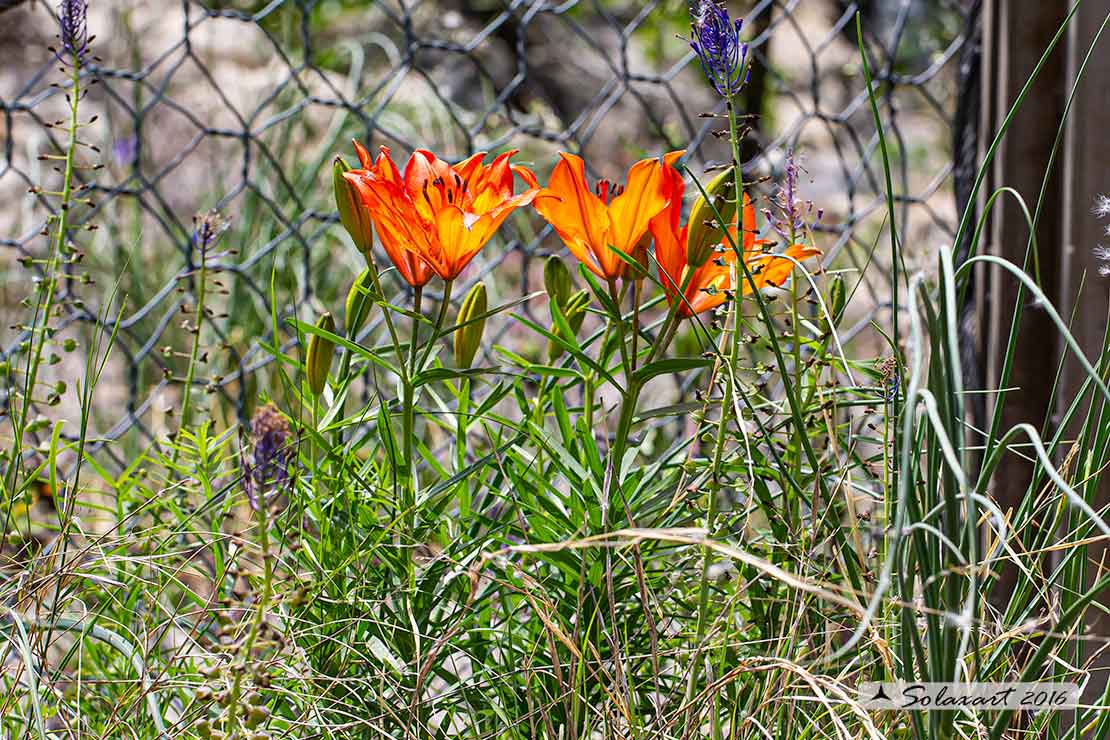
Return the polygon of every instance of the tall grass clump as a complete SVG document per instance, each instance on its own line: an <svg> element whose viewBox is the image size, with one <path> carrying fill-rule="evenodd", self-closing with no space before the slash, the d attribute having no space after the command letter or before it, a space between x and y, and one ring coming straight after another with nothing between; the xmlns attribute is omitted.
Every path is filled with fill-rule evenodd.
<svg viewBox="0 0 1110 740"><path fill-rule="evenodd" d="M1090 575L1088 548L1110 534L1096 498L1107 456L1110 341L1087 356L1029 273L981 250L984 220L1009 189L984 195L986 214L967 210L953 244L936 252L934 277L909 273L870 57L859 46L876 132L872 165L886 174L888 242L875 243L867 264L891 267L889 322L872 326L882 350L861 357L844 330L864 275L828 259L819 240L822 208L807 198L802 167L791 152L765 197L740 158L746 130L739 104L752 62L739 23L719 4L703 0L691 12L691 45L720 106L706 115L730 144L728 160L700 172L681 151L647 153L620 181L588 182L584 159L565 151L544 179L508 152L450 163L420 148L400 168L388 148L336 152L327 192L360 271L331 270L309 299L279 312L290 278L276 259L271 268L271 315L245 317L276 362L245 423L221 424L204 392L208 348L237 309L219 280L239 242L272 227L209 214L198 220L181 289L187 296L180 374L168 373L180 393L176 429L112 470L85 448L86 414L76 435L59 420L46 450L29 448L37 370L54 337L49 327L69 249L82 55L70 50L68 142L60 201L29 322L20 389L10 399L11 449L6 459L5 518L24 517L27 529L7 528L4 569L0 684L2 737L399 738L1081 738L1110 734L1105 693L1078 709L1035 714L994 711L895 712L865 709L856 688L861 681L1067 681L1094 686L1088 624L1110 582ZM987 265L1020 284L1023 296L1051 316L1086 378L1059 425L1002 427L1006 395L969 385L959 320L971 277ZM543 292L515 295L498 269L478 280L467 269L477 253L498 251L505 223L549 227L555 252L543 265ZM33 546L27 492L44 479L60 509L50 546ZM1032 474L1019 508L1001 509L989 487L996 470L1025 459ZM79 392L86 411L114 334L112 321L101 321ZM1007 388L1023 301L1018 301L998 388ZM981 162L977 192L1023 95ZM68 485L58 480L58 461L76 461ZM1034 233L1040 202L1026 213Z"/></svg>

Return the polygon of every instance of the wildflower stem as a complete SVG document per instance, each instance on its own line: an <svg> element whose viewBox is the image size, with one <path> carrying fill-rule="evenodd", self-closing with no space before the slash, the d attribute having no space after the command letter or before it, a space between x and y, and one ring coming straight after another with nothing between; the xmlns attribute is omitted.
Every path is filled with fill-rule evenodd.
<svg viewBox="0 0 1110 740"><path fill-rule="evenodd" d="M612 299L615 309L615 315L612 320L618 335L618 346L621 354L622 366L626 374L626 378L630 378L632 370L630 365L626 343L625 327L623 321L623 316L621 312L621 299L617 289L615 280L611 279L607 281L610 298Z"/></svg>
<svg viewBox="0 0 1110 740"><path fill-rule="evenodd" d="M243 680L256 642L259 637L271 596L273 583L273 564L270 550L269 531L269 507L266 490L259 493L259 504L256 508L259 527L259 541L263 563L263 579L262 588L247 636L239 648L239 656L234 666L232 684L229 692L227 728L233 731L238 728L238 712Z"/></svg>
<svg viewBox="0 0 1110 740"><path fill-rule="evenodd" d="M412 371L415 374L421 371L426 364L441 334L442 330L450 304L453 282L451 279L444 282L443 295L438 314L434 324L432 336L424 350L419 365Z"/></svg>
<svg viewBox="0 0 1110 740"><path fill-rule="evenodd" d="M471 386L469 377L462 377L460 382L456 420L456 473L460 472L466 467L466 442L469 423L469 411ZM470 489L468 481L464 480L460 482L459 497L459 511L462 519L468 519L470 512Z"/></svg>
<svg viewBox="0 0 1110 740"><path fill-rule="evenodd" d="M67 94L69 104L68 139L64 157L65 162L58 214L54 217L57 225L44 271L45 278L40 287L42 294L35 302L35 310L32 316L30 335L33 348L28 354L19 414L11 414L13 446L5 475L5 491L14 496L17 492L19 468L23 458L23 435L29 413L46 343L49 339L48 324L55 305L58 264L65 247L66 234L69 228L69 214L75 168L74 164L80 126L78 115L79 101L81 96L80 57L76 50L70 68L70 88ZM11 508L7 507L3 531L7 532Z"/></svg>
<svg viewBox="0 0 1110 740"><path fill-rule="evenodd" d="M632 326L631 349L630 353L632 366L634 370L637 362L640 319L640 307L643 284L643 279L638 279L634 282L633 295L633 307Z"/></svg>
<svg viewBox="0 0 1110 740"><path fill-rule="evenodd" d="M595 402L597 377L593 370L587 370L584 378L583 411L587 430L594 430L593 415ZM612 322L607 322L604 329L599 346L603 350L607 345L612 328Z"/></svg>
<svg viewBox="0 0 1110 740"><path fill-rule="evenodd" d="M725 340L729 340L724 378L725 384L716 437L712 464L705 523L706 538L713 536L720 486L720 478L726 432L732 416L736 380L735 373L739 353L740 297L743 293L739 279L740 270L747 272L742 251L733 264L731 282L735 291L729 303L729 314L732 319L732 335L722 334L719 354L723 354ZM739 140L733 94L727 91L726 100L735 180L734 195L737 212L742 214L744 190L740 162ZM705 546L700 578L696 630L696 644L701 646L706 631L709 596L709 574L713 553L711 548ZM699 676L699 658L691 665L686 697L687 705L692 701ZM692 708L687 717L687 734L691 731L697 719ZM713 738L721 732L714 712L711 718Z"/></svg>
<svg viewBox="0 0 1110 740"><path fill-rule="evenodd" d="M606 500L608 506L612 507L616 494L620 489L623 457L626 451L641 384L633 379L634 359L630 360L627 349L623 316L620 309L621 298L617 290L615 279L608 282L609 294L615 306L616 315L612 319L612 323L616 328L622 363L625 374L626 387L621 400L621 407L616 434L613 445L609 452L610 481L608 486Z"/></svg>
<svg viewBox="0 0 1110 740"><path fill-rule="evenodd" d="M801 353L801 345L799 338L798 284L796 280L791 280L790 300L791 316L791 340L793 360L793 371L795 392L802 395L803 371ZM797 219L794 212L795 204L794 180L790 179L789 184L790 191L788 207L790 211L789 220L789 239L788 248L793 246L797 241ZM796 466L800 467L802 455L799 437L807 432L804 427L795 425L794 434L793 456ZM801 504L799 497L793 497L794 504L791 521L800 525L802 515ZM790 178L794 178L797 174L791 174ZM791 167L796 166L791 162Z"/></svg>
<svg viewBox="0 0 1110 740"><path fill-rule="evenodd" d="M675 299L671 301L667 315L645 363L647 365L654 361L658 355L665 351L676 333L681 321L678 317L678 312L685 298L686 291L694 278L695 270L686 268L682 284Z"/></svg>
<svg viewBox="0 0 1110 740"><path fill-rule="evenodd" d="M179 431L188 428L191 418L191 393L195 378L195 373L200 351L202 330L206 297L207 275L207 257L208 239L203 237L196 239L200 260L200 264L196 274L197 285L196 290L196 304L194 308L195 324L192 328L193 336L187 368L181 404L181 413ZM179 457L180 445L173 445L172 461L175 465Z"/></svg>
<svg viewBox="0 0 1110 740"><path fill-rule="evenodd" d="M412 327L409 348L409 375L415 375L417 371L416 367L419 339L420 317L422 308L423 286L414 287Z"/></svg>
<svg viewBox="0 0 1110 740"><path fill-rule="evenodd" d="M386 308L383 312L383 319L393 343L401 373L408 374L404 362L404 357L398 332L392 318L391 312ZM375 292L374 298L384 302L384 295L378 270L372 258L368 255L366 261Z"/></svg>
<svg viewBox="0 0 1110 740"><path fill-rule="evenodd" d="M402 513L403 519L406 523L403 534L410 539L415 538L415 531L417 523L415 506L414 435L414 401L415 391L413 379L417 372L417 356L423 287L418 285L414 288L413 311L413 322L409 347L409 366L402 378L402 442L403 456ZM408 542L401 545L411 547L415 542Z"/></svg>

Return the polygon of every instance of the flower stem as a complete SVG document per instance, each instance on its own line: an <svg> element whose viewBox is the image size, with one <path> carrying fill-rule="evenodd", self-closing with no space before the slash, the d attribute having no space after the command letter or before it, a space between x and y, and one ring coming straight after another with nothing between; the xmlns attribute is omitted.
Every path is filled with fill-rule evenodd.
<svg viewBox="0 0 1110 740"><path fill-rule="evenodd" d="M401 491L401 515L404 522L403 535L414 540L417 523L415 505L416 494L414 456L414 408L415 390L413 378L416 374L418 338L423 288L417 285L414 289L413 310L414 314L411 334L409 342L409 363L401 379L402 385L402 437L401 444L403 452L402 464L403 468ZM400 543L408 550L415 545L414 541Z"/></svg>
<svg viewBox="0 0 1110 740"><path fill-rule="evenodd" d="M188 428L191 420L191 393L195 378L196 367L200 353L202 330L205 312L207 277L207 240L202 238L197 240L200 262L196 277L197 283L196 291L195 324L192 328L193 336L187 368L182 397L180 423L178 428L179 432ZM172 463L176 465L180 454L180 445L174 444L172 454Z"/></svg>
<svg viewBox="0 0 1110 740"><path fill-rule="evenodd" d="M630 365L626 343L625 327L623 321L623 316L621 312L621 298L617 290L615 279L610 279L607 283L610 297L614 305L614 309L616 313L612 320L618 335L618 345L621 356L622 364L626 377L630 379L632 370Z"/></svg>
<svg viewBox="0 0 1110 740"><path fill-rule="evenodd" d="M388 308L383 308L383 318L392 341L401 373L407 373L398 332ZM369 256L366 260L375 292L375 298L381 299L384 305L384 294L376 265Z"/></svg>
<svg viewBox="0 0 1110 740"><path fill-rule="evenodd" d="M640 327L640 307L643 284L643 279L638 279L634 282L633 297L633 315L632 319L631 358L632 367L634 370L637 362L639 333Z"/></svg>
<svg viewBox="0 0 1110 740"><path fill-rule="evenodd" d="M228 697L228 715L226 727L233 732L238 728L238 712L243 678L250 662L254 646L260 634L272 593L273 579L273 565L270 549L267 492L261 491L257 511L259 527L259 540L263 562L263 584L255 612L246 638L239 649L239 656L233 667L233 678Z"/></svg>
<svg viewBox="0 0 1110 740"><path fill-rule="evenodd" d="M18 491L19 468L23 458L23 435L32 406L32 399L46 344L50 338L48 327L57 296L57 274L59 270L59 261L64 252L66 235L69 229L69 217L75 169L75 156L80 126L78 117L79 101L82 93L80 83L80 60L75 58L70 71L70 89L67 94L69 106L68 134L59 211L55 217L57 225L44 272L45 278L39 287L43 295L36 301L30 329L32 348L28 355L19 413L11 415L13 437L12 448L5 474L5 491L12 496ZM7 531L11 509L7 508L3 531Z"/></svg>
<svg viewBox="0 0 1110 740"><path fill-rule="evenodd" d="M425 348L418 367L414 369L414 374L419 372L426 364L440 336L446 317L449 308L453 284L453 280L447 280L444 284L442 301L434 325L432 336Z"/></svg>
<svg viewBox="0 0 1110 740"><path fill-rule="evenodd" d="M456 473L462 472L466 465L466 443L469 424L469 411L471 387L469 378L463 377L460 382L456 420ZM463 480L460 485L459 494L459 506L460 518L465 521L469 519L471 503L470 488L467 481Z"/></svg>
<svg viewBox="0 0 1110 740"><path fill-rule="evenodd" d="M740 320L740 296L744 293L740 288L739 273L745 257L741 252L732 269L732 283L734 290L729 313L732 320L731 338L726 334L721 337L721 354L723 354L724 342L729 340L724 379L724 389L714 449L705 521L706 537L711 538L714 531L720 487L721 468L727 428L731 420L735 387L735 373L739 354ZM702 643L707 628L709 593L709 574L713 551L706 546L703 552L702 571L700 577L695 645L699 646L694 663L691 667L686 693L686 704L692 701L700 674L699 667L702 654ZM735 179L734 196L742 228L743 184L740 163L739 142L733 95L729 93L726 98ZM695 713L692 709L687 716L686 730L689 734L696 723ZM712 735L717 738L720 729L715 713L711 716Z"/></svg>

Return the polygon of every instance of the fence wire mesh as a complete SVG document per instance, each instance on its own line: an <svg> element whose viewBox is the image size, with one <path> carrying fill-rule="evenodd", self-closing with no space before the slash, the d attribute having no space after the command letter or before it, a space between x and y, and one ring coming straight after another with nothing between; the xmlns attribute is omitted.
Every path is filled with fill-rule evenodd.
<svg viewBox="0 0 1110 740"><path fill-rule="evenodd" d="M245 418L258 397L280 393L273 350L294 351L297 336L284 320L293 315L310 322L319 310L338 312L361 259L338 228L331 197L331 161L337 152L352 160L351 137L402 155L423 146L452 161L477 151L513 148L544 177L560 149L582 153L594 175L618 177L634 159L684 147L693 173L725 161L727 143L714 135L722 105L702 78L689 44L686 0L471 0L411 1L301 0L148 3L103 0L91 3L89 24L99 58L84 71L91 88L82 117L99 116L84 132L83 162L103 167L79 172L94 205L78 216L101 227L76 239L84 261L70 265L54 339L90 343L94 327L119 331L98 387L93 424L98 451L120 467L173 428L191 342L186 318L197 300L198 256L190 237L192 215L216 208L233 221L221 254L207 257L219 291L209 298L196 388L206 391L212 418L225 425ZM763 0L729 5L744 17L755 65L742 101L752 129L745 146L745 179L762 198L771 193L788 151L797 151L806 172L805 195L825 210L820 226L826 265L866 275L846 336L871 353L868 324L887 308L881 257L874 249L886 223L882 167L857 47L854 18L859 11L893 163L900 226L910 260L951 241L957 210L953 177L974 133L973 68L977 3L967 0ZM4 256L5 357L14 365L26 335L24 300L38 271L53 201L27 192L58 178L40 156L58 151L64 92L50 51L56 26L52 4L36 0L0 4L0 240ZM489 276L492 305L540 289L541 258L564 248L532 215L520 214L466 273L466 283ZM527 355L535 341L509 317L488 328L487 345L503 344ZM60 351L46 383L84 378L84 356ZM39 409L46 418L75 418L64 402ZM546 309L526 303L519 310L545 324Z"/></svg>

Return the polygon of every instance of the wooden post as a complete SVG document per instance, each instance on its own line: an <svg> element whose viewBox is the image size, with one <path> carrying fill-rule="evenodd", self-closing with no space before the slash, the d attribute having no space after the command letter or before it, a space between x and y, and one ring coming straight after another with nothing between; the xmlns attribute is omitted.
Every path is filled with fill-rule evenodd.
<svg viewBox="0 0 1110 740"><path fill-rule="evenodd" d="M1101 243L1110 246L1106 225L1090 213L1097 195L1110 192L1110 34L1090 58L1069 117L1062 150L1057 153L1036 233L1039 285L1066 321L1071 319L1073 335L1089 359L1096 359L1101 351L1110 305L1110 278L1100 276L1095 248ZM1083 0L1064 40L1048 61L1010 129L992 171L990 192L1003 185L1016 189L1034 210L1069 94L1092 41L1110 12L1110 0ZM1076 1L986 0L984 17L983 138L989 143L1020 90ZM1023 421L1052 434L1085 378L1082 368L1067 355L1059 330L1027 294L1010 383L1002 418L1003 430ZM1017 291L1014 279L995 270L988 277L987 300L981 304L982 345L988 388L997 386ZM1012 197L991 213L990 250L1018 265L1026 264L1028 231L1024 215ZM991 494L1004 511L1017 507L1029 484L1030 465L1011 453L993 478ZM1002 572L1002 582L993 590L995 607L1005 607L1016 573L1012 570ZM1089 685L1087 699L1100 694L1107 683L1105 669L1110 655L1104 655ZM1094 609L1085 628L1100 635L1110 634L1110 618ZM1088 561L1096 564L1107 558L1105 543L1089 546ZM1101 500L1091 502L1096 510L1110 499L1110 475L1105 474ZM1053 401L1052 392L1060 367L1060 386ZM1100 645L1084 646L1087 655ZM1091 566L1091 583L1098 565Z"/></svg>
<svg viewBox="0 0 1110 740"><path fill-rule="evenodd" d="M1110 295L1110 281L1098 271L1108 263L1097 258L1095 250L1099 245L1110 246L1110 237L1106 230L1110 220L1097 218L1091 211L1099 195L1110 195L1110 34L1109 30L1091 57L1078 88L1068 123L1063 166L1065 191L1068 201L1062 226L1061 313L1065 316L1075 315L1073 334L1090 358L1097 356L1103 341ZM1074 85L1089 48L1110 11L1110 0L1085 0L1069 30L1068 67L1066 94ZM1065 402L1078 391L1084 373L1070 361L1058 412L1066 408Z"/></svg>
<svg viewBox="0 0 1110 740"><path fill-rule="evenodd" d="M1073 317L1072 334L1094 366L1103 346L1110 306L1110 278L1099 273L1108 263L1098 258L1095 250L1101 245L1110 246L1110 219L1097 217L1091 211L1099 195L1110 195L1110 31L1104 35L1086 63L1082 78L1078 76L1095 38L1110 13L1110 0L1084 0L1069 30L1066 95L1077 85L1073 108L1068 118L1063 171L1066 203L1061 239L1060 308L1062 316ZM1073 357L1067 357L1056 411L1062 414L1080 389L1087 375ZM1105 574L1110 554L1105 541L1087 547L1088 585ZM1106 688L1110 656L1104 652L1092 666L1092 680L1083 699L1094 702ZM1088 633L1105 637L1110 634L1110 614L1096 609L1090 612L1085 628ZM1110 476L1105 471L1093 507L1097 512L1110 502ZM1084 659L1104 645L1080 640ZM1099 598L1103 605L1110 605L1110 593Z"/></svg>
<svg viewBox="0 0 1110 740"><path fill-rule="evenodd" d="M983 123L981 139L984 147L990 143L1032 71L1067 15L1066 4L1027 0L988 0L984 7ZM1065 48L1059 48L1046 64L1007 134L992 169L990 187L985 190L980 205L995 188L1005 185L1017 190L1032 210L1037 201L1064 105L1063 86L1067 70ZM1006 392L1002 418L1003 430L1025 421L1040 429L1051 416L1053 358L1059 356L1059 335L1050 317L1026 295L1009 387L1021 390ZM988 388L997 388L1019 287L1013 277L1000 269L990 270L981 306L982 350ZM1036 259L1040 269L1041 284L1051 301L1058 302L1060 258L1059 242L1065 209L1061 176L1052 177L1036 235ZM1029 231L1022 209L1014 199L1006 196L991 212L989 251L1020 266L1026 264ZM1029 484L1032 467L1015 455L1009 455L992 480L992 494L1004 512L1019 506ZM993 590L1000 608L1017 574L1012 570L1002 572L1002 583ZM988 422L999 396L991 396L988 411Z"/></svg>

